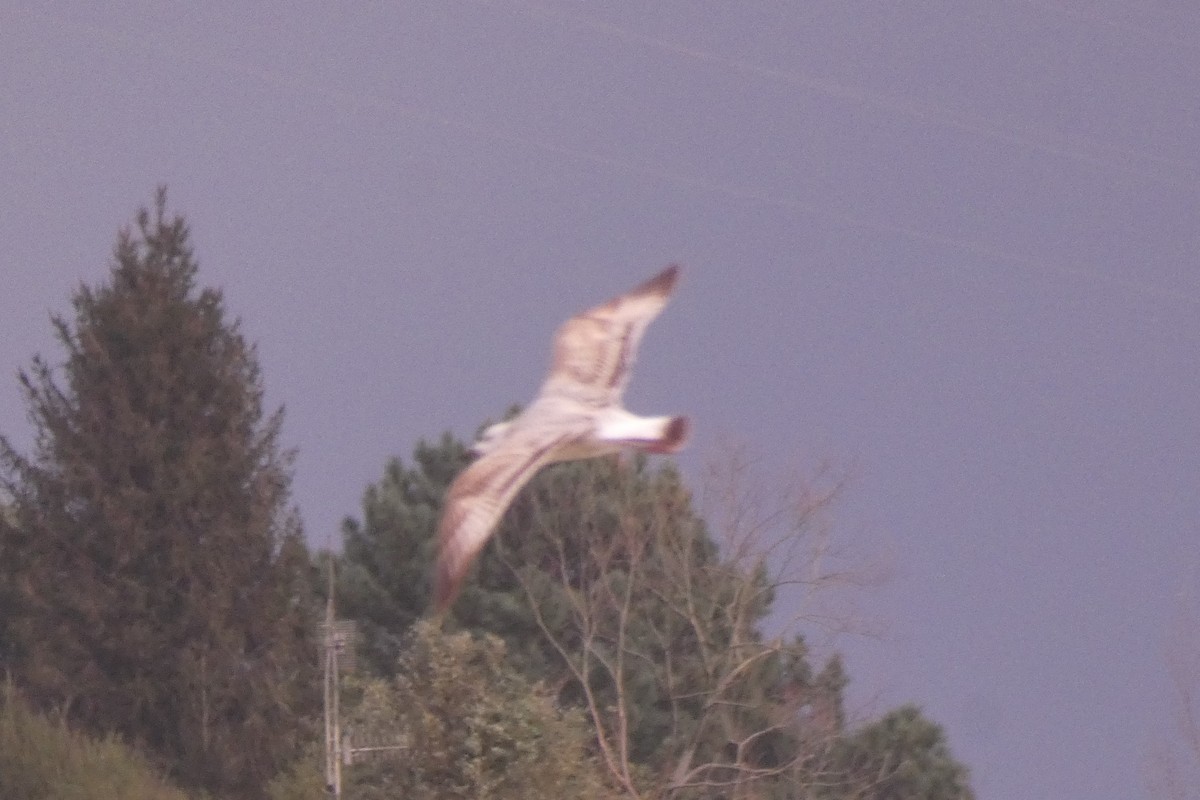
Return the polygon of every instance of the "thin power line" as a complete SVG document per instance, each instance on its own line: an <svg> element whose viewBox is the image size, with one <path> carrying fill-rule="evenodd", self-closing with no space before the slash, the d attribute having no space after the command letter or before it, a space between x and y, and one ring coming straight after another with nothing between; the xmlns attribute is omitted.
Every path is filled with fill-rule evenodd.
<svg viewBox="0 0 1200 800"><path fill-rule="evenodd" d="M322 86L308 76L249 65L232 58L214 55L210 50L185 47L176 42L162 43L142 33L135 35L96 25L69 22L100 40L141 51L152 49L175 58L185 58L275 87L310 94L357 110L369 108L396 113L424 122L489 140L531 149L586 163L619 170L746 201L750 201L828 220L850 227L899 236L914 241L942 246L998 262L1011 264L1035 271L1053 271L1088 278L1155 299L1177 301L1200 306L1200 296L1180 290L1115 276L1090 268L1026 257L975 242L832 210L813 202L775 194L755 186L736 186L696 176L673 172L655 164L586 150L502 130L493 125L469 122L371 94ZM60 26L64 20L35 12L22 11L26 15Z"/></svg>
<svg viewBox="0 0 1200 800"><path fill-rule="evenodd" d="M1086 21L1101 27L1106 27L1132 35L1158 45L1166 45L1188 53L1194 52L1196 45L1194 41L1172 35L1144 26L1081 9L1074 8L1049 0L1022 0L1026 3L1047 12ZM1144 3L1124 6L1131 11L1144 11L1154 7Z"/></svg>
<svg viewBox="0 0 1200 800"><path fill-rule="evenodd" d="M769 67L630 30L574 11L568 12L524 0L473 0L478 3L536 19L547 20L607 35L631 45L642 45L708 64L714 64L733 71L798 87L831 97L891 112L902 116L1074 160L1105 171L1123 173L1166 184L1193 183L1178 172L1200 173L1200 164L1095 141L1085 137L1068 136L1026 125L1017 127L1001 125L992 120L958 111L937 104L902 96L879 93L790 70ZM1171 170L1168 174L1113 160L1114 156Z"/></svg>

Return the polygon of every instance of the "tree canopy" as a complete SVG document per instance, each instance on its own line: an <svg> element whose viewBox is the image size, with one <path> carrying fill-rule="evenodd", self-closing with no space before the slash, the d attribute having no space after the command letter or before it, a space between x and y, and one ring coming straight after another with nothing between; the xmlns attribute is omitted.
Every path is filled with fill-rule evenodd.
<svg viewBox="0 0 1200 800"><path fill-rule="evenodd" d="M580 710L591 724L593 753L627 797L794 797L814 787L827 787L829 797L872 797L877 776L867 774L870 757L885 763L893 756L908 764L923 747L917 773L946 767L932 794L895 777L893 797L969 798L965 770L940 750L940 728L918 716L911 724L937 736L915 739L881 735L875 727L849 728L841 705L846 676L836 655L816 669L802 635L768 637L763 630L780 584L789 578L776 568L789 560L733 528L714 535L694 510L690 492L670 465L654 468L644 459L605 458L552 466L540 472L513 503L450 614L446 626L504 639L511 665L549 688L560 705ZM369 621L364 649L379 674L396 675L407 630L426 610L440 498L469 457L463 444L445 435L435 444L419 443L412 468L393 459L380 482L366 491L362 521L347 520L341 602L347 616Z"/></svg>
<svg viewBox="0 0 1200 800"><path fill-rule="evenodd" d="M765 515L752 512L734 481L725 488L723 512L705 519L680 474L668 463L609 457L544 468L515 499L442 627L426 619L438 519L446 490L470 459L464 443L448 435L417 445L411 466L395 458L365 494L361 519L346 519L339 566L338 605L357 628L365 674L346 697L351 735L402 743L403 758L354 763L347 780L358 796L458 797L811 798L822 800L963 800L971 797L966 769L951 756L941 729L908 705L874 720L847 720L842 699L849 678L837 653L818 660L800 629L772 630L772 612L784 585L823 586L830 578L806 543L832 492L808 491ZM197 267L184 220L168 216L162 193L118 238L107 282L75 291L72 317L51 317L65 359L56 365L37 355L19 377L37 437L28 455L0 436L0 663L32 707L141 752L185 790L221 798L320 797L312 722L318 693L316 572L290 501L292 453L279 446L282 409L266 413L257 354L226 314L220 291L197 286Z"/></svg>
<svg viewBox="0 0 1200 800"><path fill-rule="evenodd" d="M0 462L12 512L0 517L0 552L5 566L0 588L11 605L0 635L0 657L34 705L65 710L69 719L93 731L114 732L140 745L184 784L236 796L252 796L295 751L302 731L297 721L313 708L315 655L301 587L308 560L297 518L289 505L291 455L277 444L283 410L264 416L262 381L254 349L226 317L221 292L196 286L197 267L182 217L168 218L162 190L153 209L139 212L135 227L120 232L108 281L96 287L80 286L73 298L74 319L51 318L66 359L58 370L40 356L19 376L37 437L30 457L0 437Z"/></svg>
<svg viewBox="0 0 1200 800"><path fill-rule="evenodd" d="M430 621L420 621L411 628L394 679L367 679L355 685L353 709L345 721L351 742L367 746L399 745L399 754L365 752L354 757L356 764L348 770L350 795L361 798L443 798L476 797L525 799L576 797L600 798L617 796L606 783L604 772L589 754L589 727L578 710L561 710L543 687L528 680L508 662L503 641L490 635L475 637L466 632L445 635Z"/></svg>

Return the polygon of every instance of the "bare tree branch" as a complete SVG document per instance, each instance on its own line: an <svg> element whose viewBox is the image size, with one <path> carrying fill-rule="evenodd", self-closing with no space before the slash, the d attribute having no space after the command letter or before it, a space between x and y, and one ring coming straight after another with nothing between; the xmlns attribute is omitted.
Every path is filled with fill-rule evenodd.
<svg viewBox="0 0 1200 800"><path fill-rule="evenodd" d="M846 480L824 467L812 481L800 481L771 497L754 477L742 451L730 451L706 473L705 494L713 530L694 515L687 490L661 474L651 492L623 469L578 469L543 493L534 493L524 536L547 541L547 546L533 552L554 553L555 586L544 585L545 566L517 557L526 543L499 537L498 551L526 596L538 629L560 659L597 733L596 750L609 773L629 797L691 797L701 790L723 789L729 797L760 797L772 783L789 782L797 797L822 784L842 786L844 779L832 772L829 750L841 731L840 689L821 688L808 666L809 649L797 634L800 623L839 627L829 613L809 607L813 599L833 588L861 585L871 579L848 568L829 569L834 558L827 513ZM635 747L639 721L660 712L665 720L656 769L649 774ZM801 589L800 609L786 620L782 635L765 639L760 626L779 591ZM566 507L576 514L566 526L560 512ZM829 702L838 706L830 714L822 710Z"/></svg>

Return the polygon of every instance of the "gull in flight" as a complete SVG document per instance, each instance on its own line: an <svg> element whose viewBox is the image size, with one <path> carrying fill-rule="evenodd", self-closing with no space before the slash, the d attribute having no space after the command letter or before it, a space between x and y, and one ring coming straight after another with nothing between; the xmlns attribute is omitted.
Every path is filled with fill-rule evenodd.
<svg viewBox="0 0 1200 800"><path fill-rule="evenodd" d="M472 450L479 457L457 476L447 492L438 532L439 551L435 577L434 608L442 614L455 600L470 566L491 535L514 497L542 466L555 462L589 458L631 449L655 453L674 453L682 447L688 434L688 419L683 416L639 417L622 408L621 401L640 340L647 327L665 305L677 281L678 269L674 264L633 290L569 319L556 333L551 369L534 401L516 418L487 427Z"/></svg>

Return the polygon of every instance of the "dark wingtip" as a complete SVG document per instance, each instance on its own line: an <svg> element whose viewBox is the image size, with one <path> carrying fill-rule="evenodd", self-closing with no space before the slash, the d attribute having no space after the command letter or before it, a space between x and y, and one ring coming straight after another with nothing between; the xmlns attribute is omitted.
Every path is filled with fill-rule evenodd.
<svg viewBox="0 0 1200 800"><path fill-rule="evenodd" d="M660 443L663 450L670 453L678 451L686 442L690 428L689 419L685 416L675 416L667 425Z"/></svg>
<svg viewBox="0 0 1200 800"><path fill-rule="evenodd" d="M678 280L680 269L678 264L671 264L658 274L643 284L638 288L637 293L653 293L663 295L670 294Z"/></svg>

